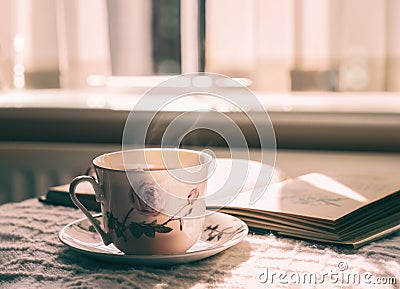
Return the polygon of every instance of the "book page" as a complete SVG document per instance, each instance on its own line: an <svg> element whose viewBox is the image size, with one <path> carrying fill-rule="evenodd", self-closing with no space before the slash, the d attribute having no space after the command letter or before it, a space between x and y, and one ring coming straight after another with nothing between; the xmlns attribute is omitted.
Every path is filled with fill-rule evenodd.
<svg viewBox="0 0 400 289"><path fill-rule="evenodd" d="M239 194L246 192L254 193L255 189L260 188L262 189L268 186L268 184L280 182L287 177L280 169L260 162L242 159L225 159L217 158L215 162L215 168L210 168L211 174L207 182L207 187L206 202L215 204L216 203L220 203L225 204L230 202Z"/></svg>
<svg viewBox="0 0 400 289"><path fill-rule="evenodd" d="M360 194L370 201L374 201L383 197L388 194L393 193L400 190L400 171L398 172L393 172L390 174L374 174L363 172L357 172L350 175L335 175L335 180L347 186Z"/></svg>
<svg viewBox="0 0 400 289"><path fill-rule="evenodd" d="M210 194L222 189L228 184L231 178L237 179L243 177L243 182L240 186L242 192L252 190L256 184L259 176L264 177L258 185L266 186L270 183L276 183L288 178L279 168L275 168L264 163L250 160L240 159L233 159L217 158L215 162L215 168L207 182L208 192ZM240 176L235 175L231 176L233 165L236 165L240 172Z"/></svg>
<svg viewBox="0 0 400 289"><path fill-rule="evenodd" d="M331 220L336 220L342 216L347 214L362 206L395 192L400 189L400 180L391 176L366 176L361 175L347 176L339 176L334 179L326 175L315 173L305 175L278 183L269 185L260 199L255 203L250 206L249 201L251 191L240 193L233 201L226 205L226 207L232 207L253 209L270 211ZM207 203L211 208L214 204Z"/></svg>

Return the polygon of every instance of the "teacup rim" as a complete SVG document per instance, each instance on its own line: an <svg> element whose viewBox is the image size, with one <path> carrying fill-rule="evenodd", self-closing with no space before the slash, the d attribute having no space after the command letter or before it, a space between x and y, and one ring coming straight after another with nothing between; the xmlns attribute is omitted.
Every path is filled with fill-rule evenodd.
<svg viewBox="0 0 400 289"><path fill-rule="evenodd" d="M133 149L116 151L112 152L106 153L99 155L93 159L92 163L94 167L103 170L111 171L116 172L144 172L137 169L127 169L111 168L103 166L96 164L96 160L97 160L106 155L110 155L123 154L127 152L134 151L142 151L146 150L151 151L182 151L199 154L197 155L204 155L210 158L205 162L197 165L180 168L171 169L165 170L153 170L150 172L162 172L169 171L173 172L174 171L178 171L184 169L190 169L199 167L207 165L211 163L214 159L212 155L206 152L188 149L174 148L139 148L137 149ZM123 164L125 168L124 160L123 158Z"/></svg>

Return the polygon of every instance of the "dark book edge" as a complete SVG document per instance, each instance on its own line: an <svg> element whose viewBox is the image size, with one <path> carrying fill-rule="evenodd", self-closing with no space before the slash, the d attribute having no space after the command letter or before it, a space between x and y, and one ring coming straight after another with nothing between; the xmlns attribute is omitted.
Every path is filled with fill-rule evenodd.
<svg viewBox="0 0 400 289"><path fill-rule="evenodd" d="M38 200L43 203L50 205L63 206L75 208L77 208L70 198L69 194L65 194L64 193L65 197L59 197L55 198L50 195L45 195L38 197ZM99 212L101 211L100 207L100 203L96 202L94 194L93 196L89 195L83 196L85 195L77 195L78 198L85 207L89 210Z"/></svg>

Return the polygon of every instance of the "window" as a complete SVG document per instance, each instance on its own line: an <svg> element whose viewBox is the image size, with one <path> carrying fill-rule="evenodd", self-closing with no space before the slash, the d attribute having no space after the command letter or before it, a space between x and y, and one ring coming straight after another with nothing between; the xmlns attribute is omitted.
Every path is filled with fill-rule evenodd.
<svg viewBox="0 0 400 289"><path fill-rule="evenodd" d="M399 1L353 0L302 0L298 1L292 0L274 1L270 0L236 1L224 0L220 1L207 1L207 70L249 78L253 81L254 89L286 91L295 90L367 91L399 91L400 67L400 21L398 16L400 5Z"/></svg>
<svg viewBox="0 0 400 289"><path fill-rule="evenodd" d="M90 75L114 76L168 74L201 70L220 73L230 76L250 79L252 90L271 91L400 91L400 65L400 18L398 14L400 3L395 0L281 0L184 0L138 0L134 1L120 0L59 0L6 0L0 2L0 38L2 66L2 81L12 87L85 87Z"/></svg>

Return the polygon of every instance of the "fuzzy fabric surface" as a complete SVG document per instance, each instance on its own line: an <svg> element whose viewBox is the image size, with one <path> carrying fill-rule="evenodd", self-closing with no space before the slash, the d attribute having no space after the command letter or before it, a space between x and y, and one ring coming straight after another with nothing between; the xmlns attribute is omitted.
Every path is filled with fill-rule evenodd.
<svg viewBox="0 0 400 289"><path fill-rule="evenodd" d="M0 288L379 288L400 288L400 232L355 250L280 237L269 234L265 235L250 234L239 244L213 257L192 263L160 268L106 263L89 258L68 248L58 240L58 232L69 223L84 216L77 209L43 204L34 199L18 203L11 203L0 206ZM381 283L393 283L394 278L397 284L378 284ZM316 279L310 278L313 273Z"/></svg>

